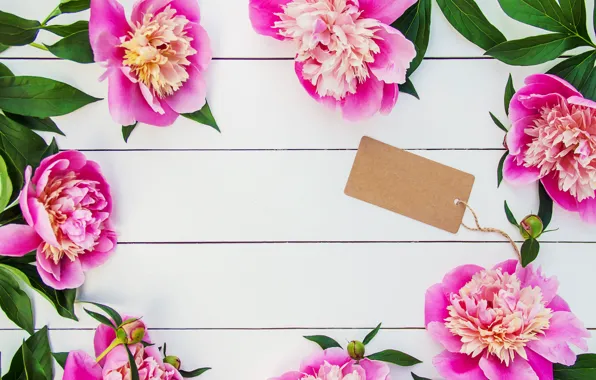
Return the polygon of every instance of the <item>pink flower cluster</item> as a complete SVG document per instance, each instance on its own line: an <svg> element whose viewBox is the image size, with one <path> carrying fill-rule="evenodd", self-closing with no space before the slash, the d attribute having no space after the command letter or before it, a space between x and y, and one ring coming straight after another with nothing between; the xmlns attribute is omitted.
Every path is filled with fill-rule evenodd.
<svg viewBox="0 0 596 380"><path fill-rule="evenodd" d="M416 0L250 0L250 18L254 28L258 33L281 40L292 40L296 46L295 71L301 83L311 97L333 109L340 107L345 119L356 121L371 117L378 112L388 114L396 104L400 85L406 81L406 72L416 53L414 45L400 32L389 25L405 12Z"/></svg>
<svg viewBox="0 0 596 380"><path fill-rule="evenodd" d="M108 68L102 79L107 78L109 82L109 91L108 98L110 111L114 120L122 125L132 125L139 122L157 126L169 126L178 118L179 114L190 113L200 110L206 104L206 87L204 73L209 65L212 57L209 37L200 24L200 12L197 0L140 0L135 3L129 22L126 18L123 7L115 0L92 0L89 27L90 40L96 62L103 62Z"/></svg>
<svg viewBox="0 0 596 380"><path fill-rule="evenodd" d="M87 160L83 154L77 151L65 151L49 157L42 161L32 177L32 168L28 167L25 173L25 185L20 195L19 202L26 225L13 224L0 227L0 255L19 257L37 249L37 269L45 284L55 289L77 288L82 285L85 279L84 272L103 264L114 250L116 246L116 235L111 224L112 201L110 187L101 172L99 165L93 161Z"/></svg>
<svg viewBox="0 0 596 380"><path fill-rule="evenodd" d="M426 294L425 323L428 331L446 350L434 358L433 363L441 375L448 379L480 379L553 380L553 362L573 366L577 355L570 349L571 344L585 351L588 349L586 339L591 335L573 314L565 301L557 295L558 283L556 279L544 277L540 270L535 271L531 265L523 269L517 260L510 260L499 264L490 270L474 265L461 266L446 275L442 282L429 288Z"/></svg>
<svg viewBox="0 0 596 380"><path fill-rule="evenodd" d="M291 371L270 380L390 380L390 368L386 363L365 359L359 360L358 363L350 357L346 351L340 348L330 348L330 349L319 351L304 360L299 371Z"/></svg>
<svg viewBox="0 0 596 380"><path fill-rule="evenodd" d="M131 368L125 345L120 345L110 350L103 359L98 362L84 351L74 351L69 354L65 367L63 380L122 380L131 378ZM182 380L183 378L177 369L171 365L164 362L156 346L144 346L141 342L129 346L137 367L140 380ZM116 338L116 332L111 328L101 324L96 331L94 339L95 353L98 357L108 348ZM135 328L146 328L142 322L138 321L133 324ZM147 343L152 343L146 331L142 340ZM124 320L131 319L125 316ZM128 329L129 338L133 337L129 333Z"/></svg>
<svg viewBox="0 0 596 380"><path fill-rule="evenodd" d="M584 98L575 88L565 81L553 75L537 74L526 78L526 86L517 91L510 103L510 118L513 128L508 132L506 141L509 154L504 165L504 176L509 182L525 184L540 180L550 197L560 206L569 211L578 212L583 220L596 224L596 102Z"/></svg>

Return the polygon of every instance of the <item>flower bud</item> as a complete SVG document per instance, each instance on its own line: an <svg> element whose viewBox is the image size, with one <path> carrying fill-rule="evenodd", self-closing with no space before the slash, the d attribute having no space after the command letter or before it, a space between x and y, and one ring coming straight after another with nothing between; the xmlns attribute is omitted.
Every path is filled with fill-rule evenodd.
<svg viewBox="0 0 596 380"><path fill-rule="evenodd" d="M520 226L520 230L521 234L524 239L534 238L535 239L539 237L543 232L543 223L540 217L536 215L529 215L521 221Z"/></svg>
<svg viewBox="0 0 596 380"><path fill-rule="evenodd" d="M145 325L141 320L138 319L134 320L126 321L117 329L117 336L123 343L128 344L136 344L142 342L145 335L146 330Z"/></svg>
<svg viewBox="0 0 596 380"><path fill-rule="evenodd" d="M176 356L169 355L164 358L164 362L169 364L173 366L176 370L179 370L181 366L181 362L179 358Z"/></svg>
<svg viewBox="0 0 596 380"><path fill-rule="evenodd" d="M347 349L348 353L350 357L354 360L360 360L364 358L365 352L365 347L363 343L359 341L352 341L348 344Z"/></svg>

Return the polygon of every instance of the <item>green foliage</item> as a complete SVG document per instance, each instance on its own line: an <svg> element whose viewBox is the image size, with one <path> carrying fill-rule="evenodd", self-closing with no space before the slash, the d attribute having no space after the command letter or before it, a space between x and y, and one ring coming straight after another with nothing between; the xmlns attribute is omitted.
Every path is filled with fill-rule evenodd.
<svg viewBox="0 0 596 380"><path fill-rule="evenodd" d="M124 141L127 143L130 136L135 129L137 127L138 123L135 123L135 124L127 126L122 126L122 133Z"/></svg>
<svg viewBox="0 0 596 380"><path fill-rule="evenodd" d="M411 63L407 73L408 77L419 67L426 53L430 37L432 0L419 0L405 11L403 15L392 24L393 27L401 31L406 38L413 42L416 49L417 55Z"/></svg>
<svg viewBox="0 0 596 380"><path fill-rule="evenodd" d="M341 348L341 346L338 342L331 338L326 336L320 335L314 335L312 336L304 336L306 339L316 343L324 350L330 348L336 347Z"/></svg>
<svg viewBox="0 0 596 380"><path fill-rule="evenodd" d="M596 354L579 354L576 361L572 366L567 366L555 363L553 367L554 380L591 380L596 378Z"/></svg>
<svg viewBox="0 0 596 380"><path fill-rule="evenodd" d="M12 14L0 11L0 43L1 43L7 46L19 46L26 45L34 41L37 36L41 24L37 21L25 19Z"/></svg>
<svg viewBox="0 0 596 380"><path fill-rule="evenodd" d="M488 50L486 54L498 59L508 64L522 66L534 65L544 63L557 58L563 53L573 48L581 46L585 44L583 40L577 37L562 33L547 34L529 37L521 39L508 41L500 44Z"/></svg>
<svg viewBox="0 0 596 380"><path fill-rule="evenodd" d="M521 261L522 267L525 267L535 260L537 257L539 252L540 246L539 242L534 238L528 238L523 244L521 250Z"/></svg>
<svg viewBox="0 0 596 380"><path fill-rule="evenodd" d="M182 116L213 128L219 132L221 132L213 116L208 103L206 102L202 109L193 113L182 114Z"/></svg>
<svg viewBox="0 0 596 380"><path fill-rule="evenodd" d="M54 44L52 45L45 45L46 47L51 53L60 58L73 61L80 63L94 63L94 55L90 43L88 30L83 30L63 38Z"/></svg>
<svg viewBox="0 0 596 380"><path fill-rule="evenodd" d="M22 380L26 379L37 380L53 380L53 359L49 343L47 327L44 327L28 338L18 350L13 357L11 363L9 371L1 378L4 380Z"/></svg>
<svg viewBox="0 0 596 380"><path fill-rule="evenodd" d="M365 345L369 344L376 336L378 333L382 325L382 323L380 323L376 326L377 327L367 334L362 343Z"/></svg>
<svg viewBox="0 0 596 380"><path fill-rule="evenodd" d="M410 366L421 363L421 361L411 356L400 351L394 350L385 350L380 352L367 356L368 359L386 362L401 366Z"/></svg>
<svg viewBox="0 0 596 380"><path fill-rule="evenodd" d="M19 284L14 278L11 273L0 268L0 307L5 313L10 320L30 334L34 333L33 309L28 295L20 288Z"/></svg>

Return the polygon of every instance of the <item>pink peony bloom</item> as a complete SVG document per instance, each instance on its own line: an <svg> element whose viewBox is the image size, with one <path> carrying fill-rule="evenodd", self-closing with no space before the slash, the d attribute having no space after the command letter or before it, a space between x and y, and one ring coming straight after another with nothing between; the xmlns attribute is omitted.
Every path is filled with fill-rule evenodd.
<svg viewBox="0 0 596 380"><path fill-rule="evenodd" d="M346 351L340 348L331 348L326 350L317 352L304 360L299 371L294 371L288 372L278 377L269 380L390 380L390 370L388 365L382 362L363 359L357 363L350 357Z"/></svg>
<svg viewBox="0 0 596 380"><path fill-rule="evenodd" d="M25 184L19 199L21 210L27 225L7 225L0 228L0 255L9 256L22 256L31 251L37 249L37 269L44 283L56 289L76 288L82 285L85 279L84 272L103 264L116 247L116 235L111 225L112 200L109 186L102 174L98 164L89 160L79 151L65 151L44 159L31 179L32 170L29 166L25 172Z"/></svg>
<svg viewBox="0 0 596 380"><path fill-rule="evenodd" d="M200 24L200 12L197 0L138 0L133 8L130 21L126 20L123 7L115 0L92 0L89 27L90 40L96 61L105 63L108 69L101 79L108 78L109 83L108 101L111 115L116 122L123 125L133 125L136 121L157 126L170 126L182 113L191 113L201 109L206 104L206 84L203 75L211 60L210 41L206 32Z"/></svg>
<svg viewBox="0 0 596 380"><path fill-rule="evenodd" d="M250 18L254 28L258 33L281 40L292 40L296 45L295 71L304 88L316 100L334 109L339 106L346 120L358 121L372 116L378 112L388 114L396 104L399 90L397 85L406 82L406 72L416 55L415 47L403 34L389 25L406 11L416 0L250 0Z"/></svg>
<svg viewBox="0 0 596 380"><path fill-rule="evenodd" d="M515 94L510 104L510 119L513 125L506 138L509 154L504 165L504 176L509 182L525 184L540 180L551 198L564 209L579 213L582 219L596 224L596 102L584 98L575 88L565 81L553 75L537 74L526 78L526 85Z"/></svg>
<svg viewBox="0 0 596 380"><path fill-rule="evenodd" d="M570 348L571 344L585 351L588 349L586 339L591 335L571 312L566 302L557 295L558 283L555 277L545 278L539 270L535 271L530 265L523 269L516 259L501 263L489 270L473 265L460 266L445 276L442 282L427 289L425 309L425 325L432 337L444 346L445 350L433 359L433 363L441 376L447 379L480 379L553 380L553 363L571 365L575 363L576 355Z"/></svg>

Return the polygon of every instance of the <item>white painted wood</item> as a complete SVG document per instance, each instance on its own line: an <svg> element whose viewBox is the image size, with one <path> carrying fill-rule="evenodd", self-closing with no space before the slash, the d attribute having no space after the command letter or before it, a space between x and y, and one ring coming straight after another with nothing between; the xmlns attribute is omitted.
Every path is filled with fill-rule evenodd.
<svg viewBox="0 0 596 380"><path fill-rule="evenodd" d="M251 331L200 331L160 330L151 332L152 339L159 344L167 342L168 353L179 355L184 366L191 369L207 366L214 368L201 376L201 380L229 380L233 379L254 380L264 380L298 368L302 359L320 349L315 344L306 340L301 336L318 334L327 335L344 344L353 339L362 339L369 330L297 330L273 331L269 330ZM372 353L387 349L398 349L420 359L423 363L410 367L399 367L390 364L392 379L397 380L411 379L410 371L425 377L437 379L438 375L432 366L432 358L441 351L441 347L432 340L424 330L381 330L377 336L367 347L367 352ZM51 331L50 335L54 351L58 352L83 349L89 353L93 352L93 331ZM7 368L13 353L17 349L24 334L20 332L12 331L2 333L10 339L10 343L2 353L2 366ZM590 338L589 345L593 351L596 347L596 338ZM57 378L61 377L62 370L56 364Z"/></svg>
<svg viewBox="0 0 596 380"><path fill-rule="evenodd" d="M441 281L444 275L457 266L472 263L487 267L515 257L509 244L493 243L419 244L229 244L207 245L122 245L107 264L89 273L78 299L109 304L124 313L141 313L154 328L214 328L369 327L382 321L386 327L424 327L424 299L427 288ZM592 274L596 261L593 244L544 244L537 262L548 276L556 276L560 282L560 293L587 327L596 328L596 317L591 302L585 302L586 290L596 288L596 279ZM92 328L97 324L78 307L79 324L60 318L45 300L36 297L37 328L49 323L52 328ZM0 319L0 328L15 328L3 315Z"/></svg>
<svg viewBox="0 0 596 380"><path fill-rule="evenodd" d="M248 0L229 0L225 1L209 0L200 0L202 23L210 36L215 57L237 58L258 57L293 57L295 53L294 46L290 43L279 42L271 38L258 35L252 28L248 15ZM456 32L444 17L437 4L433 1L430 41L426 57L480 57L485 52ZM493 24L510 40L545 33L541 30L518 22L508 17L502 10L497 1L476 1ZM43 20L51 12L57 1L18 0L20 1L1 0L0 9L31 19ZM7 50L2 56L13 57L52 57L49 53L30 47L20 47ZM53 24L67 24L80 19L89 19L88 11L77 15L64 15L52 21ZM45 31L38 36L39 41L46 43L54 43L58 38ZM120 0L127 10L131 10L134 0ZM587 11L588 25L592 25L592 12ZM593 0L587 0L588 10L592 9ZM593 28L587 27L591 34Z"/></svg>
<svg viewBox="0 0 596 380"><path fill-rule="evenodd" d="M511 68L492 60L426 61L413 78L422 100L401 93L397 106L389 116L377 116L367 121L356 123L344 121L339 112L333 112L310 98L298 82L291 61L215 61L209 73L209 89L208 100L221 129L221 135L210 128L181 117L172 127L163 128L141 125L132 134L128 144L124 143L120 125L114 123L109 114L107 99L55 120L68 137L58 139L61 149L304 149L357 148L361 137L367 135L403 148L502 148L504 133L495 126L488 114L490 110L506 122L503 100L504 89L509 72L513 72L517 87L521 86L525 77L534 72L534 68ZM61 61L3 61L18 75L40 75L66 82L99 98L107 98L107 84L96 81L104 70L97 65L84 65ZM546 70L550 65L543 65L539 70Z"/></svg>

